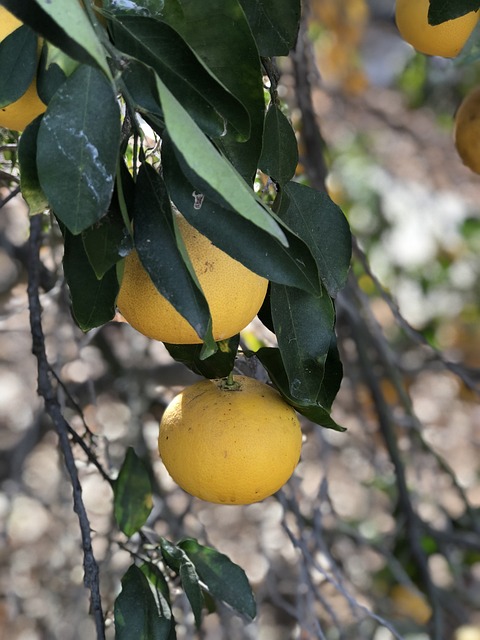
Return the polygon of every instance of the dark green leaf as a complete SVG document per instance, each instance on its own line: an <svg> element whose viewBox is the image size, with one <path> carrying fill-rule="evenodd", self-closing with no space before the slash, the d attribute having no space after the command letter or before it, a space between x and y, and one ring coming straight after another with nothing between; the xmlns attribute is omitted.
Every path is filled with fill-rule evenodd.
<svg viewBox="0 0 480 640"><path fill-rule="evenodd" d="M194 615L196 626L199 630L202 620L202 611L204 604L203 594L199 582L199 578L192 562L186 556L185 559L181 564L179 574L183 588L191 606Z"/></svg>
<svg viewBox="0 0 480 640"><path fill-rule="evenodd" d="M165 137L162 144L162 164L164 177L169 196L188 221L217 246L253 271L270 280L294 286L314 292L319 291L320 287L316 265L305 244L295 235L284 229L289 244L288 248L269 233L257 227L247 219L238 215L226 204L222 205L205 192L204 186L194 185L185 174L176 157L170 139Z"/></svg>
<svg viewBox="0 0 480 640"><path fill-rule="evenodd" d="M97 64L106 74L111 75L104 50L80 2L69 0L24 0L0 0L2 4L13 14L48 40L75 59L88 64Z"/></svg>
<svg viewBox="0 0 480 640"><path fill-rule="evenodd" d="M120 113L115 94L111 86L102 73L90 67L82 65L66 80L51 100L40 126L37 144L37 161L40 184L57 216L73 234L77 234L94 224L107 212L112 195L120 135Z"/></svg>
<svg viewBox="0 0 480 640"><path fill-rule="evenodd" d="M273 284L271 288L271 306L273 322L282 358L289 382L290 394L300 403L317 403L323 381L325 364L333 333L335 314L332 300L325 291L323 296L314 296L299 289Z"/></svg>
<svg viewBox="0 0 480 640"><path fill-rule="evenodd" d="M276 220L265 208L249 186L245 182L228 161L220 154L161 80L157 76L157 83L163 110L166 126L175 148L192 170L214 190L239 214L273 236L286 245L287 241L284 232Z"/></svg>
<svg viewBox="0 0 480 640"><path fill-rule="evenodd" d="M290 181L284 188L287 199L280 198L280 205L278 209L278 215L307 245L311 251L316 261L320 277L330 296L335 297L338 292L345 284L349 269L351 256L351 236L348 223L341 209L331 200L327 194L301 184Z"/></svg>
<svg viewBox="0 0 480 640"><path fill-rule="evenodd" d="M181 564L185 557L185 552L177 546L172 543L168 540L164 538L160 538L160 546L163 558L168 566L174 571L178 574L180 569Z"/></svg>
<svg viewBox="0 0 480 640"><path fill-rule="evenodd" d="M329 409L319 403L302 403L292 396L288 379L279 349L276 348L263 347L255 352L246 352L247 357L256 356L267 371L271 380L284 399L300 413L313 422L323 427L339 431L345 431L345 428L340 426L331 418ZM333 375L338 377L338 371L335 366ZM329 397L329 393L325 390L324 395ZM327 357L327 364L329 360Z"/></svg>
<svg viewBox="0 0 480 640"><path fill-rule="evenodd" d="M297 35L301 8L300 0L254 0L240 0L247 17L261 55L265 57L286 56L295 43Z"/></svg>
<svg viewBox="0 0 480 640"><path fill-rule="evenodd" d="M65 276L70 292L73 315L79 327L84 331L100 326L113 319L115 312L115 301L118 294L118 282L115 268L110 269L101 279L97 278L85 251L81 236L75 236L64 228L64 253L63 264Z"/></svg>
<svg viewBox="0 0 480 640"><path fill-rule="evenodd" d="M129 447L118 476L114 484L114 513L119 528L129 537L138 531L145 523L152 509L152 490L150 476L143 462L136 454L133 448Z"/></svg>
<svg viewBox="0 0 480 640"><path fill-rule="evenodd" d="M134 214L134 239L139 258L157 289L191 325L202 339L213 342L209 309L185 250L181 248L181 239L175 229L174 217L164 183L159 174L149 165L145 163L141 167L137 178Z"/></svg>
<svg viewBox="0 0 480 640"><path fill-rule="evenodd" d="M142 63L131 59L122 74L122 80L125 84L128 98L134 108L144 116L154 117L157 123L156 130L160 133L164 125L163 120L163 114L159 101L155 78L153 70L146 66Z"/></svg>
<svg viewBox="0 0 480 640"><path fill-rule="evenodd" d="M253 593L243 569L234 563L225 555L212 548L200 545L195 539L185 539L177 544L185 552L192 562L202 582L206 585L213 596L229 605L237 611L251 619L256 616L256 607Z"/></svg>
<svg viewBox="0 0 480 640"><path fill-rule="evenodd" d="M0 108L10 104L19 99L26 91L35 77L37 66L37 36L28 26L21 26L0 42Z"/></svg>
<svg viewBox="0 0 480 640"><path fill-rule="evenodd" d="M175 622L171 608L169 588L165 577L157 565L150 563L145 563L140 566L141 571L145 575L149 582L157 601L157 606L161 616L163 618L170 621L170 631L167 637L167 640L176 640Z"/></svg>
<svg viewBox="0 0 480 640"><path fill-rule="evenodd" d="M78 62L50 43L44 42L41 55L37 78L37 90L40 97L45 104L49 104L50 100L66 79L78 66Z"/></svg>
<svg viewBox="0 0 480 640"><path fill-rule="evenodd" d="M452 19L454 19L464 15L472 11L477 11L480 7L480 0L430 0L430 6L428 16L428 20L431 25L436 25Z"/></svg>
<svg viewBox="0 0 480 640"><path fill-rule="evenodd" d="M134 185L132 177L126 168L120 172L123 176L120 186L123 194L119 194L118 180L113 195L108 213L98 222L91 227L82 232L82 236L86 252L97 277L101 277L123 257L129 253L133 247L133 240L126 226L121 209L120 198L130 202L126 214L134 208L132 200Z"/></svg>
<svg viewBox="0 0 480 640"><path fill-rule="evenodd" d="M233 368L238 349L239 341L239 334L228 339L217 343L218 347L217 351L212 355L206 359L202 359L202 345L183 345L165 344L168 351L175 360L184 364L195 373L206 378L219 378L228 376Z"/></svg>
<svg viewBox="0 0 480 640"><path fill-rule="evenodd" d="M171 620L161 616L147 579L140 569L132 564L122 579L122 589L115 601L114 607L115 629L115 640L170 640Z"/></svg>
<svg viewBox="0 0 480 640"><path fill-rule="evenodd" d="M116 46L129 55L140 60L154 69L166 85L201 128L211 137L220 137L229 132L243 140L249 137L250 125L248 113L237 99L218 82L175 30L167 24L147 17L135 16L123 16L112 22L113 38Z"/></svg>
<svg viewBox="0 0 480 640"><path fill-rule="evenodd" d="M251 129L250 137L247 142L239 142L234 135L229 133L216 140L217 144L248 183L252 185L261 150L264 114L265 106L264 102L261 66L258 51L247 20L238 0L210 0L206 3L195 0L166 0L163 19L174 27L216 77L240 102L248 111Z"/></svg>
<svg viewBox="0 0 480 640"><path fill-rule="evenodd" d="M272 104L269 108L266 114L262 153L259 162L259 168L279 184L283 185L294 177L298 160L298 152L295 134L290 123L278 106Z"/></svg>
<svg viewBox="0 0 480 640"><path fill-rule="evenodd" d="M22 195L29 207L30 214L35 214L42 213L48 206L48 202L41 188L38 178L36 159L37 137L41 116L27 126L20 138L18 148L18 153L20 168L21 187Z"/></svg>

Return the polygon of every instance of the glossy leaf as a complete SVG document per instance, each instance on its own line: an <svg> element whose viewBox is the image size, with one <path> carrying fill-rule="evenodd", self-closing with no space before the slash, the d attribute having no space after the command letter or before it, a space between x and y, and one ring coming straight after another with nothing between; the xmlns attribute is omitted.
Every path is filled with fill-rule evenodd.
<svg viewBox="0 0 480 640"><path fill-rule="evenodd" d="M295 288L273 284L271 288L271 308L275 332L289 382L290 394L299 402L316 403L319 396L324 376L325 364L331 341L335 319L333 303L326 292L321 296L314 296Z"/></svg>
<svg viewBox="0 0 480 640"><path fill-rule="evenodd" d="M115 312L115 301L118 294L118 282L115 268L109 269L102 278L98 279L90 263L80 236L75 236L64 228L64 248L63 267L70 293L73 315L78 326L85 332L93 328L100 326L113 319Z"/></svg>
<svg viewBox="0 0 480 640"><path fill-rule="evenodd" d="M114 91L102 73L83 64L66 80L51 100L40 126L37 143L37 161L40 184L57 216L73 234L77 234L94 224L107 212L112 195L120 137L120 114Z"/></svg>
<svg viewBox="0 0 480 640"><path fill-rule="evenodd" d="M44 42L42 49L37 78L37 89L39 96L45 104L49 104L50 100L66 79L78 66L78 62L50 43Z"/></svg>
<svg viewBox="0 0 480 640"><path fill-rule="evenodd" d="M204 600L197 573L193 564L186 556L180 567L179 574L183 588L191 606L195 621L196 626L199 630L202 620L202 611L204 604Z"/></svg>
<svg viewBox="0 0 480 640"><path fill-rule="evenodd" d="M122 80L125 85L131 107L135 109L145 117L153 116L157 123L161 125L157 130L161 134L164 126L163 119L163 114L159 101L155 78L153 70L137 60L130 60L128 64L122 73Z"/></svg>
<svg viewBox="0 0 480 640"><path fill-rule="evenodd" d="M148 581L142 571L135 565L131 565L122 579L122 589L115 601L114 607L115 629L115 640L170 640L171 620L161 615Z"/></svg>
<svg viewBox="0 0 480 640"><path fill-rule="evenodd" d="M472 11L476 11L480 9L480 0L430 0L430 5L428 15L428 20L431 25L436 25L462 16Z"/></svg>
<svg viewBox="0 0 480 640"><path fill-rule="evenodd" d="M111 75L104 50L93 28L81 3L70 0L21 0L1 0L0 4L4 5L7 9L27 25L75 59L88 64L97 64L107 76Z"/></svg>
<svg viewBox="0 0 480 640"><path fill-rule="evenodd" d="M112 23L113 41L122 51L152 67L166 85L192 117L207 134L213 137L224 136L228 131L243 140L249 137L250 125L248 113L237 99L221 85L175 30L167 24L147 17L135 16L121 16Z"/></svg>
<svg viewBox="0 0 480 640"><path fill-rule="evenodd" d="M335 297L345 284L349 270L351 255L351 235L348 223L342 211L330 198L327 194L296 182L288 182L281 193L286 195L285 199L281 196L279 200L280 204L275 208L280 218L306 243L313 255L317 264L319 275L330 296Z"/></svg>
<svg viewBox="0 0 480 640"><path fill-rule="evenodd" d="M269 108L266 114L262 153L259 161L259 168L279 184L283 185L294 177L298 160L298 151L296 139L292 126L287 118L276 104L272 104Z"/></svg>
<svg viewBox="0 0 480 640"><path fill-rule="evenodd" d="M127 255L133 249L133 240L127 227L121 211L120 199L125 200L126 212L127 217L129 211L133 211L134 185L133 179L124 164L122 163L120 172L122 179L120 183L117 175L117 184L115 188L108 213L91 227L82 232L82 237L88 257L97 277L101 278L110 268L116 265L119 260ZM120 195L119 188L123 191Z"/></svg>
<svg viewBox="0 0 480 640"><path fill-rule="evenodd" d="M287 241L284 232L274 218L259 201L252 190L224 157L220 154L161 80L157 76L157 85L160 96L166 126L175 148L187 164L201 179L205 181L239 214L273 236L286 245Z"/></svg>
<svg viewBox="0 0 480 640"><path fill-rule="evenodd" d="M187 555L193 563L200 578L214 597L226 603L241 614L253 619L256 615L256 608L254 596L245 573L242 568L235 564L225 555L210 547L200 545L195 539L185 539L177 544Z"/></svg>
<svg viewBox="0 0 480 640"><path fill-rule="evenodd" d="M175 228L174 216L163 180L158 173L149 165L145 163L141 166L137 179L134 212L134 242L140 260L158 290L192 326L200 337L206 341L213 349L215 344L211 335L211 322L209 309L181 239Z"/></svg>
<svg viewBox="0 0 480 640"><path fill-rule="evenodd" d="M29 207L30 214L38 214L43 212L48 206L48 201L40 186L38 176L36 160L37 138L41 117L40 116L27 126L20 138L18 146L18 156L20 168L20 183L22 195Z"/></svg>
<svg viewBox="0 0 480 640"><path fill-rule="evenodd" d="M337 424L330 414L330 407L321 405L320 401L314 402L302 402L297 399L291 394L289 381L285 369L279 348L262 347L257 352L247 352L246 355L250 357L256 356L265 368L272 382L287 403L294 407L299 413L303 415L312 422L318 424L323 427L332 429L338 431L345 431L345 428ZM329 364L330 358L327 357L324 381L327 377L328 381L325 385L325 390L320 395L320 397L329 397L333 401L331 394L330 369ZM337 364L339 360L332 357L333 367L333 374L332 379L334 383L339 385Z"/></svg>
<svg viewBox="0 0 480 640"><path fill-rule="evenodd" d="M129 537L138 531L145 523L152 509L152 488L149 473L144 463L136 454L133 448L129 447L117 478L113 486L114 492L114 510L115 518L120 529Z"/></svg>
<svg viewBox="0 0 480 640"><path fill-rule="evenodd" d="M148 580L156 598L161 617L170 621L170 630L166 640L176 640L175 623L171 607L169 588L165 577L157 565L150 563L144 563L139 568Z"/></svg>
<svg viewBox="0 0 480 640"><path fill-rule="evenodd" d="M16 101L24 94L35 77L37 66L37 36L28 26L21 26L0 42L0 108Z"/></svg>
<svg viewBox="0 0 480 640"><path fill-rule="evenodd" d="M216 77L240 102L247 110L250 120L250 136L248 142L238 142L234 134L227 131L225 135L217 139L216 143L247 182L252 185L261 151L264 113L265 107L264 102L261 65L257 48L246 17L238 0L211 0L199 2L195 0L166 0L163 19L174 27Z"/></svg>
<svg viewBox="0 0 480 640"><path fill-rule="evenodd" d="M270 280L318 293L320 286L317 268L312 256L304 243L295 235L284 229L289 244L288 248L267 232L258 228L251 222L230 209L225 203L224 207L206 193L204 187L195 186L185 174L176 157L170 140L165 136L162 145L162 161L163 173L169 196L188 221L217 246L253 271Z"/></svg>
<svg viewBox="0 0 480 640"><path fill-rule="evenodd" d="M214 354L204 360L201 345L178 345L165 343L165 345L170 355L178 362L182 363L195 373L206 378L217 378L226 377L232 371L237 354L239 342L239 333L237 335L217 343L218 348Z"/></svg>
<svg viewBox="0 0 480 640"><path fill-rule="evenodd" d="M261 55L265 57L286 56L294 45L297 37L301 6L300 0L257 0L240 0L247 17Z"/></svg>

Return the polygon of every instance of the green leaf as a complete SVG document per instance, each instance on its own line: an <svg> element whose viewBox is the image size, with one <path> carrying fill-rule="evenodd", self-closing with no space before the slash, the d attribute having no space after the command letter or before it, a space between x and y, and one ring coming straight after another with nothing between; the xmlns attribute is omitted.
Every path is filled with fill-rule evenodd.
<svg viewBox="0 0 480 640"><path fill-rule="evenodd" d="M254 596L245 573L242 568L235 564L225 555L210 547L203 546L193 539L184 539L178 543L178 547L182 548L192 562L202 582L206 585L213 596L229 605L241 614L253 619L256 615L256 608Z"/></svg>
<svg viewBox="0 0 480 640"><path fill-rule="evenodd" d="M163 115L159 101L154 71L140 62L132 59L128 64L122 73L122 80L125 86L124 92L128 99L131 108L137 110L148 122L148 116L154 117L156 124L154 129L162 136L164 126Z"/></svg>
<svg viewBox="0 0 480 640"><path fill-rule="evenodd" d="M430 5L428 15L428 20L431 25L436 25L462 16L473 11L479 10L480 6L480 0L430 0Z"/></svg>
<svg viewBox="0 0 480 640"><path fill-rule="evenodd" d="M107 212L112 195L120 137L120 112L114 91L102 73L83 64L65 81L51 100L40 126L37 144L37 161L40 184L57 216L74 235L93 225Z"/></svg>
<svg viewBox="0 0 480 640"><path fill-rule="evenodd" d="M134 181L122 162L122 182L120 186L123 192L120 196L118 186L115 187L109 210L107 214L91 227L82 232L82 237L89 260L98 278L100 278L122 258L126 256L133 248L133 240L126 226L121 209L120 198L124 198L130 203L127 211L133 209Z"/></svg>
<svg viewBox="0 0 480 640"><path fill-rule="evenodd" d="M8 105L19 99L26 91L35 77L37 66L37 36L28 26L21 26L0 42L0 108Z"/></svg>
<svg viewBox="0 0 480 640"><path fill-rule="evenodd" d="M85 250L82 238L74 235L64 228L64 248L63 267L70 293L73 315L78 326L85 332L93 328L100 326L113 319L115 312L115 303L119 287L115 268L110 269L102 278L98 279L91 265Z"/></svg>
<svg viewBox="0 0 480 640"><path fill-rule="evenodd" d="M176 640L175 623L171 607L169 588L165 577L157 565L150 563L145 563L140 566L140 569L150 583L150 586L156 599L158 609L162 618L170 621L170 630L168 636L166 636L167 640Z"/></svg>
<svg viewBox="0 0 480 640"><path fill-rule="evenodd" d="M149 165L145 163L140 168L136 184L134 215L134 241L139 258L157 289L191 325L200 337L209 343L214 343L211 333L211 322L209 309L187 254L179 233L176 232L174 216L163 180L158 173Z"/></svg>
<svg viewBox="0 0 480 640"><path fill-rule="evenodd" d="M280 351L278 348L263 347L255 352L246 352L247 357L251 357L256 356L265 368L271 380L286 402L311 421L323 427L332 429L338 431L345 431L346 429L338 424L331 418L329 409L318 402L302 402L297 399L291 394L289 381L285 369ZM335 366L334 375L338 376L338 372ZM329 375L329 369L326 369L325 375ZM324 394L328 396L328 390Z"/></svg>
<svg viewBox="0 0 480 640"><path fill-rule="evenodd" d="M222 86L176 31L168 24L147 17L135 16L122 16L112 22L113 39L117 47L129 55L145 63L155 70L162 80L191 116L208 135L215 137L224 136L228 131L243 140L248 138L250 131L249 115L241 104L226 88Z"/></svg>
<svg viewBox="0 0 480 640"><path fill-rule="evenodd" d="M259 162L259 168L266 174L282 186L287 182L292 179L295 174L296 168L298 161L298 152L295 134L289 121L277 105L271 104L266 114L262 153Z"/></svg>
<svg viewBox="0 0 480 640"><path fill-rule="evenodd" d="M225 202L224 206L205 193L205 184L195 186L185 174L176 157L170 139L166 135L162 142L162 162L163 174L168 192L171 199L189 222L218 247L253 271L270 280L318 293L320 286L317 267L306 245L296 236L288 230L284 228L288 243L288 248L282 243L267 232L255 226L252 222L237 214Z"/></svg>
<svg viewBox="0 0 480 640"><path fill-rule="evenodd" d="M232 166L214 147L162 81L157 76L157 85L161 100L166 126L175 148L187 164L201 179L205 181L239 214L276 238L285 245L287 244L285 234L275 219L264 207L254 193Z"/></svg>
<svg viewBox="0 0 480 640"><path fill-rule="evenodd" d="M199 578L192 562L186 556L180 567L179 574L183 588L192 608L197 629L200 629L202 618L202 611L204 604L203 594L199 582Z"/></svg>
<svg viewBox="0 0 480 640"><path fill-rule="evenodd" d="M50 100L66 79L78 66L78 62L50 43L44 41L37 77L37 90L40 98L45 104L49 104Z"/></svg>
<svg viewBox="0 0 480 640"><path fill-rule="evenodd" d="M247 17L261 56L267 57L282 56L287 56L294 45L297 37L301 8L300 0L261 0L240 0Z"/></svg>
<svg viewBox="0 0 480 640"><path fill-rule="evenodd" d="M345 284L350 266L351 252L351 235L348 223L342 211L325 193L295 182L288 182L280 194L286 194L286 198L281 195L279 199L280 205L275 208L279 216L308 246L316 261L320 278L331 297L335 297Z"/></svg>
<svg viewBox="0 0 480 640"><path fill-rule="evenodd" d="M30 214L38 214L43 212L48 206L48 201L40 186L38 176L36 160L37 138L39 128L41 120L41 116L39 116L25 128L20 138L18 148L18 156L20 168L20 181L22 195L29 207Z"/></svg>
<svg viewBox="0 0 480 640"><path fill-rule="evenodd" d="M166 0L163 19L174 27L216 77L240 102L248 112L250 120L250 139L246 142L239 142L234 134L227 131L226 135L216 139L216 143L240 174L249 184L253 184L261 149L265 106L264 101L261 64L257 48L246 17L238 0L209 0L203 3L196 0Z"/></svg>
<svg viewBox="0 0 480 640"><path fill-rule="evenodd" d="M202 356L202 345L179 345L164 343L170 355L178 362L181 362L195 373L206 378L217 378L226 377L232 371L237 354L240 336L238 334L228 339L217 342L218 348L214 354L205 359Z"/></svg>
<svg viewBox="0 0 480 640"><path fill-rule="evenodd" d="M104 49L80 2L69 0L21 0L1 0L0 4L4 5L8 10L22 21L76 60L89 64L97 64L109 78L111 74Z"/></svg>
<svg viewBox="0 0 480 640"><path fill-rule="evenodd" d="M118 476L113 486L114 490L114 510L115 518L120 529L129 537L138 531L145 523L152 509L152 488L149 473L144 463L136 454L133 448L129 447Z"/></svg>
<svg viewBox="0 0 480 640"><path fill-rule="evenodd" d="M122 589L115 601L114 607L115 633L116 640L170 640L171 620L161 615L147 579L141 570L136 565L131 565L122 579Z"/></svg>
<svg viewBox="0 0 480 640"><path fill-rule="evenodd" d="M335 314L332 301L326 292L321 296L314 296L298 289L273 284L271 288L271 308L275 332L289 382L290 394L297 400L303 403L315 403L319 396L323 381L325 363L330 346L335 319Z"/></svg>

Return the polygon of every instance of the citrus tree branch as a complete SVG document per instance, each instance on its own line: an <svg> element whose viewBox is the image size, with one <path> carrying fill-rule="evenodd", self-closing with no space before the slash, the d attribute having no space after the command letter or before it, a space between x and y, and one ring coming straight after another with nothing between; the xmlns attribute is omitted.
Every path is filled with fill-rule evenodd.
<svg viewBox="0 0 480 640"><path fill-rule="evenodd" d="M38 372L38 394L44 399L45 409L52 421L58 436L66 467L71 481L73 493L73 505L79 521L84 559L84 584L90 590L92 612L96 626L97 640L105 640L105 626L100 593L98 565L93 552L90 525L82 495L82 490L69 438L72 429L63 416L57 394L50 377L50 366L46 355L45 342L42 324L42 313L39 295L40 273L40 262L39 253L41 244L42 224L42 216L36 215L30 217L29 253L28 272L28 298L30 314L30 322L32 338L32 351L37 360Z"/></svg>

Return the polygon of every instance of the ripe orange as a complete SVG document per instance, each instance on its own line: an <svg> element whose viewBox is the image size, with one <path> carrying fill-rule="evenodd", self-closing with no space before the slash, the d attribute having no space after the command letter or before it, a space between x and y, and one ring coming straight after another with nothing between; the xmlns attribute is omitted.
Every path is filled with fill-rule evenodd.
<svg viewBox="0 0 480 640"><path fill-rule="evenodd" d="M167 470L178 485L192 495L210 502L224 504L248 504L260 501L276 492L288 481L298 463L301 451L302 439L300 424L294 409L283 400L278 392L272 388L254 379L235 375L233 387L229 387L225 380L204 380L187 388L173 399L166 409L161 421L158 444L160 455Z"/></svg>
<svg viewBox="0 0 480 640"><path fill-rule="evenodd" d="M183 216L179 215L178 219L180 231L192 264L209 305L212 318L214 339L218 341L230 338L248 325L260 309L266 294L268 281L248 269L215 246L210 241L187 222ZM164 342L178 344L191 344L200 343L201 339L190 325L157 290L134 251L127 256L122 280L117 302L118 309L130 325L146 336Z"/></svg>
<svg viewBox="0 0 480 640"><path fill-rule="evenodd" d="M457 151L464 164L476 173L480 173L480 87L477 87L466 96L459 107L455 116L454 139Z"/></svg>
<svg viewBox="0 0 480 640"><path fill-rule="evenodd" d="M36 87L36 80L34 79L25 93L19 99L12 103L0 108L0 127L21 131L34 119L46 110L46 106L39 98ZM14 16L2 6L0 6L0 42L23 24Z"/></svg>
<svg viewBox="0 0 480 640"><path fill-rule="evenodd" d="M458 18L433 26L428 23L429 0L396 0L396 22L400 33L404 40L410 44L417 50L425 54L452 58L457 56L464 46L477 23L479 18L478 12L470 12Z"/></svg>

